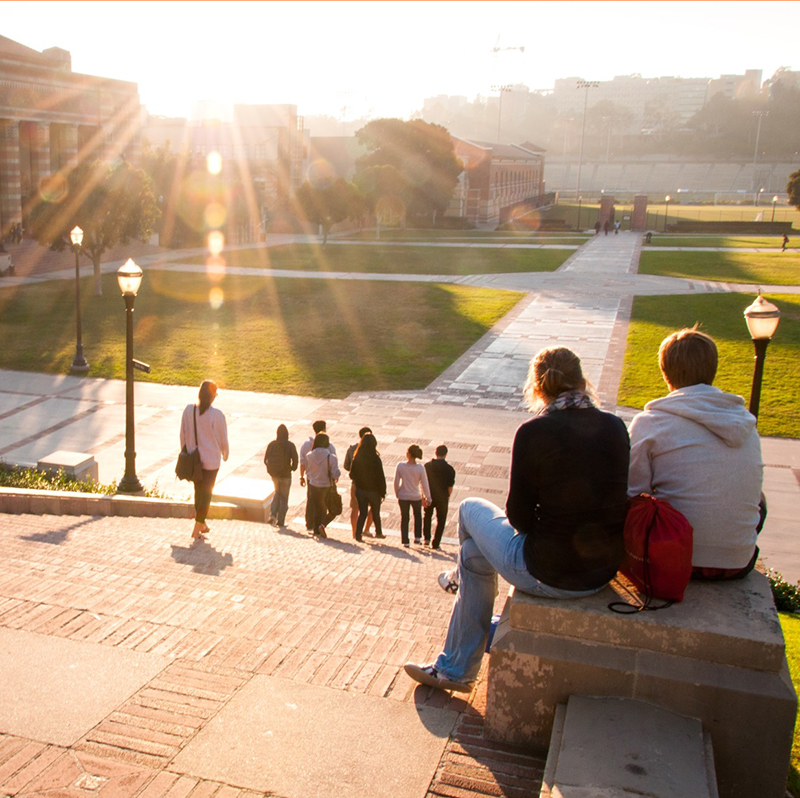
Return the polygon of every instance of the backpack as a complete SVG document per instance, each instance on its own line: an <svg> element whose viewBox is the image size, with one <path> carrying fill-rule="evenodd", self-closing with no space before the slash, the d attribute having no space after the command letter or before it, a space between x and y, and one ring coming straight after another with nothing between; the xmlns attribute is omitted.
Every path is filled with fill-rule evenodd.
<svg viewBox="0 0 800 798"><path fill-rule="evenodd" d="M686 517L666 501L647 494L641 494L630 499L624 529L625 555L619 571L629 579L644 597L642 605L634 605L623 602L614 602L608 607L616 612L625 613L662 609L682 600L692 572L693 529ZM653 605L653 599L665 600L663 604Z"/></svg>

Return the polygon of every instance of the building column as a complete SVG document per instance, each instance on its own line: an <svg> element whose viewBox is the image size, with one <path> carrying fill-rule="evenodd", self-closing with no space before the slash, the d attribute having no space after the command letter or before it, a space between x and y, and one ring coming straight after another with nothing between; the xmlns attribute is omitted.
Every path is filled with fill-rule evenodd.
<svg viewBox="0 0 800 798"><path fill-rule="evenodd" d="M40 190L42 184L51 175L51 161L50 128L48 123L30 123L30 153L31 187L32 192Z"/></svg>
<svg viewBox="0 0 800 798"><path fill-rule="evenodd" d="M11 226L22 222L20 157L19 136L19 121L5 119L0 121L0 223L3 236L7 234Z"/></svg>
<svg viewBox="0 0 800 798"><path fill-rule="evenodd" d="M61 169L74 167L77 163L78 155L78 125L61 124L53 123L50 131L51 143L51 171L55 173Z"/></svg>

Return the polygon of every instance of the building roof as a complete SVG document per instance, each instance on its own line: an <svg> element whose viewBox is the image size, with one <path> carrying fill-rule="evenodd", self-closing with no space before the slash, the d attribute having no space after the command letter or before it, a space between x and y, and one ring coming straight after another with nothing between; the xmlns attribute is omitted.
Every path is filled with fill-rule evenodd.
<svg viewBox="0 0 800 798"><path fill-rule="evenodd" d="M483 149L491 150L493 158L498 158L514 160L541 160L542 154L544 150L540 148L533 150L528 147L514 144L505 144L473 140L467 142Z"/></svg>

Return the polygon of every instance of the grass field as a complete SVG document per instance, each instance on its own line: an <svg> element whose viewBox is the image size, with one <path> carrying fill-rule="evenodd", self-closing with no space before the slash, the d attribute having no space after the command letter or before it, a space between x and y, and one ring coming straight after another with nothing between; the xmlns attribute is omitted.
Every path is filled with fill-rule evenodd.
<svg viewBox="0 0 800 798"><path fill-rule="evenodd" d="M780 250L782 246L782 236L730 236L708 235L694 235L690 236L670 234L653 235L652 242L645 247L657 247L661 246L676 247L709 247L732 248L771 248ZM792 249L791 242L788 249Z"/></svg>
<svg viewBox="0 0 800 798"><path fill-rule="evenodd" d="M316 244L300 244L269 248L257 248L231 251L225 255L228 265L237 267L286 269L322 272L356 272L363 273L463 275L489 273L555 271L575 250L532 250L489 248L454 247L341 245L331 244L324 248ZM197 256L183 262L205 263L205 256Z"/></svg>
<svg viewBox="0 0 800 798"><path fill-rule="evenodd" d="M151 375L137 374L137 380L193 386L209 375L227 388L340 398L356 391L424 388L515 305L521 297L519 293L423 283L282 279L228 276L215 284L204 276L153 270L146 272L135 307L135 356L153 365ZM75 350L74 282L54 281L43 284L0 290L0 368L68 374ZM104 296L91 296L91 279L82 280L83 343L91 377L124 378L125 312L114 274L103 277Z"/></svg>
<svg viewBox="0 0 800 798"><path fill-rule="evenodd" d="M800 285L800 253L795 252L757 253L715 252L661 252L644 250L640 257L639 273L675 277L742 283L781 285Z"/></svg>
<svg viewBox="0 0 800 798"><path fill-rule="evenodd" d="M797 615L786 613L780 613L779 616L785 639L787 659L792 680L796 691L800 693L800 619ZM795 796L800 796L800 717L798 717L795 727L790 769L787 787Z"/></svg>
<svg viewBox="0 0 800 798"><path fill-rule="evenodd" d="M638 297L634 299L618 404L641 409L648 400L664 395L667 391L657 364L657 352L660 343L670 332L699 322L703 330L714 337L718 345L720 364L715 384L723 390L743 395L748 402L753 370L753 346L747 332L742 313L753 300L752 296L740 294L706 294L693 296ZM797 365L800 361L800 295L769 295L769 299L781 309L781 321L767 354L759 417L759 430L762 435L795 438L800 437L800 395L797 390Z"/></svg>

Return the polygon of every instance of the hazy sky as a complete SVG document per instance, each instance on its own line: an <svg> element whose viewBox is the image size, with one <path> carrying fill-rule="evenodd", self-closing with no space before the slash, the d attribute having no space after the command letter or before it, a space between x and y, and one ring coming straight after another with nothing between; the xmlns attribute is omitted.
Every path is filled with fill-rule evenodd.
<svg viewBox="0 0 800 798"><path fill-rule="evenodd" d="M74 71L138 82L141 100L152 114L188 116L195 101L297 104L300 115L325 113L350 119L366 114L406 116L421 108L424 97L440 94L474 96L490 94L492 84L521 82L533 89L552 88L555 78L573 76L600 79L637 72L645 76L711 77L761 68L766 79L781 65L799 69L795 32L800 28L800 2L761 0L635 2L547 0L426 2L422 0L349 2L345 0L277 2L173 2L153 0L134 2L28 2L0 2L0 33L38 51L55 45L71 52Z"/></svg>

